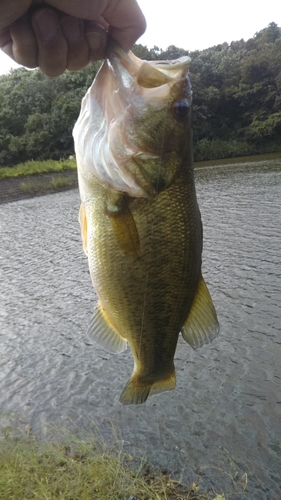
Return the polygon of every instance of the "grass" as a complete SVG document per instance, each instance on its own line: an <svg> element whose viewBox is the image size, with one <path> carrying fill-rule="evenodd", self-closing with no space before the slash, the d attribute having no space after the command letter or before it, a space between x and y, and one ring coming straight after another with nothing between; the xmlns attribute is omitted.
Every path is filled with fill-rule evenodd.
<svg viewBox="0 0 281 500"><path fill-rule="evenodd" d="M53 172L61 172L69 170L76 170L76 163L75 159L65 159L67 160L62 160L30 161L23 163L10 167L0 167L0 180L2 179L15 178L30 175L41 174Z"/></svg>
<svg viewBox="0 0 281 500"><path fill-rule="evenodd" d="M130 455L107 447L96 440L94 436L88 436L87 442L68 436L66 443L47 444L39 443L32 435L25 433L18 437L10 436L8 431L4 431L4 437L0 442L0 498L12 500L128 500L225 500L224 495L210 495L200 492L198 485L194 483L189 487L179 483L163 472L149 468L144 462L134 470L130 464L133 460Z"/></svg>
<svg viewBox="0 0 281 500"><path fill-rule="evenodd" d="M73 183L69 178L61 177L53 177L50 183L50 187L55 191L58 191L67 187L71 186Z"/></svg>
<svg viewBox="0 0 281 500"><path fill-rule="evenodd" d="M27 182L22 182L20 185L20 190L24 193L28 195L32 195L36 194L37 188L38 190L38 184L36 187L32 184Z"/></svg>
<svg viewBox="0 0 281 500"><path fill-rule="evenodd" d="M30 178L26 181L21 182L19 187L22 192L29 196L35 195L38 193L43 193L49 191L59 191L68 187L73 187L73 179L66 177L58 176L54 176L50 179L45 178L44 181L36 180Z"/></svg>

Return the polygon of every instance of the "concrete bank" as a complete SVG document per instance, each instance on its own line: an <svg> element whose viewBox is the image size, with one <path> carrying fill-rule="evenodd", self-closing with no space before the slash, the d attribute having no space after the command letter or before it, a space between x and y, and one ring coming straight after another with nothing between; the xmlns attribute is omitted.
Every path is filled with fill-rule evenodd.
<svg viewBox="0 0 281 500"><path fill-rule="evenodd" d="M78 184L77 177L77 170L69 170L69 171L40 174L0 180L0 204L3 203L25 199L56 192L63 191L74 188L77 188Z"/></svg>

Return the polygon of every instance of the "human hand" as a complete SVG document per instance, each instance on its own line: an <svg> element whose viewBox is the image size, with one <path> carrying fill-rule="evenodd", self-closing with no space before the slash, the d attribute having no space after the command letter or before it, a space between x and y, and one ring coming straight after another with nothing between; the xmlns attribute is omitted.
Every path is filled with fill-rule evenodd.
<svg viewBox="0 0 281 500"><path fill-rule="evenodd" d="M39 67L48 76L57 76L63 73L65 69L76 70L83 68L92 60L97 60L105 57L108 34L120 43L123 49L127 51L145 30L146 25L145 20L136 0L4 0L0 0L0 46L2 50L19 64L32 68Z"/></svg>

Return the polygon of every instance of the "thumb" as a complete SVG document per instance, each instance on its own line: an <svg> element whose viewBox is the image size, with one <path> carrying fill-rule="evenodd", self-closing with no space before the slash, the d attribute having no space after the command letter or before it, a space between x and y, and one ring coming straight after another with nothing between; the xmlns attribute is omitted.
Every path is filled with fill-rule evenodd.
<svg viewBox="0 0 281 500"><path fill-rule="evenodd" d="M28 10L32 3L32 0L1 0L0 5L0 30L3 30L11 25L11 24L22 16Z"/></svg>

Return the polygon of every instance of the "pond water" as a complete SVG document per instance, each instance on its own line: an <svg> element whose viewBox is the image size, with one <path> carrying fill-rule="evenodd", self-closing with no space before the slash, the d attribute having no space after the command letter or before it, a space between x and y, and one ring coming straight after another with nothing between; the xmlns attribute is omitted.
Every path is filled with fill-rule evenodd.
<svg viewBox="0 0 281 500"><path fill-rule="evenodd" d="M203 347L195 352L180 338L175 358L178 389L148 399L143 406L121 406L117 400L131 373L133 360L129 349L120 355L111 355L89 344L85 334L96 300L91 284L86 259L82 251L78 218L79 196L77 190L0 205L1 250L0 283L0 409L3 416L12 415L29 424L35 434L46 436L52 422L78 433L97 428L106 439L118 439L130 453L145 457L151 462L172 471L185 481L199 480L203 487L224 490L229 498L281 500L281 194L281 160L197 169L196 174L197 191L204 227L203 273L216 307L221 327L221 334L212 344Z"/></svg>

